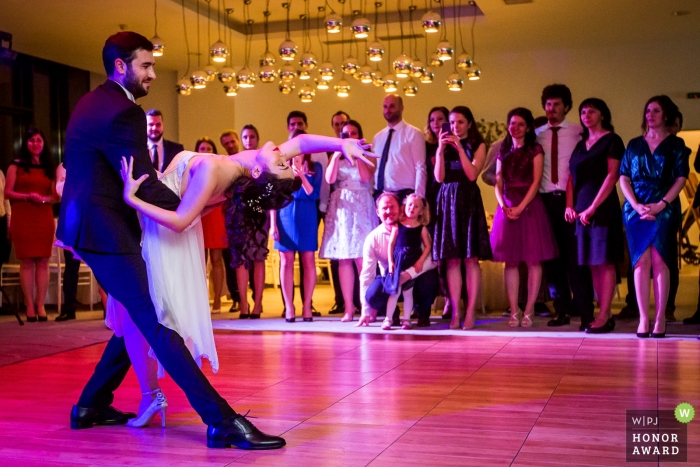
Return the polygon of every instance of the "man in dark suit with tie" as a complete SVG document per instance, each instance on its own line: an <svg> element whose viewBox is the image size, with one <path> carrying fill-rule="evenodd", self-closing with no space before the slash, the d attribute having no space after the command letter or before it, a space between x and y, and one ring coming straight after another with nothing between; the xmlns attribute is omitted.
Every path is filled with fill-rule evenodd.
<svg viewBox="0 0 700 467"><path fill-rule="evenodd" d="M134 176L149 175L136 194L142 199L166 209L175 210L179 204L179 197L158 180L148 152L146 118L142 109L135 103L135 99L146 95L155 76L152 42L140 35L132 32L121 32L108 38L101 54L109 80L80 99L70 119L66 135L65 154L66 178L57 233L57 237L67 246L72 248L91 268L103 288L124 306L168 373L183 390L193 407L209 427L207 433L207 446L221 448L232 445L245 449L274 449L284 446L284 439L262 433L244 417L236 413L211 385L198 367L180 335L159 323L149 292L147 273L140 246L141 232L136 212L125 203L122 197L123 185L119 172L121 158L134 156ZM112 335L96 368L71 413L71 429L91 428L95 425L122 425L134 415L123 413L112 407L113 393L123 380L130 366L130 362L123 338Z"/></svg>
<svg viewBox="0 0 700 467"><path fill-rule="evenodd" d="M146 112L147 130L149 154L154 167L157 171L162 172L167 168L177 154L185 150L183 145L163 138L164 127L162 111L156 109L151 109Z"/></svg>

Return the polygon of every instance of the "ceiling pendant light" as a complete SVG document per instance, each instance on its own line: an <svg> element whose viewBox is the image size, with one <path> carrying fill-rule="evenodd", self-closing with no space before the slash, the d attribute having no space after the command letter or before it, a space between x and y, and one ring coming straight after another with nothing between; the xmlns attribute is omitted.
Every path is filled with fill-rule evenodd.
<svg viewBox="0 0 700 467"><path fill-rule="evenodd" d="M398 78L404 78L408 77L412 70L413 62L411 58L406 55L402 54L393 61L392 66L395 73Z"/></svg>
<svg viewBox="0 0 700 467"><path fill-rule="evenodd" d="M472 65L473 61L471 57L468 53L464 52L457 57L456 61L457 67L458 67L464 70L468 70Z"/></svg>
<svg viewBox="0 0 700 467"><path fill-rule="evenodd" d="M226 96L230 97L234 97L237 96L238 92L238 85L236 84L233 84L229 85L225 85L223 88Z"/></svg>
<svg viewBox="0 0 700 467"><path fill-rule="evenodd" d="M312 102L312 101L315 96L315 90L311 87L307 85L304 85L300 90L298 94L298 96L300 99L302 103L308 103Z"/></svg>
<svg viewBox="0 0 700 467"><path fill-rule="evenodd" d="M435 67L440 67L443 65L443 61L442 61L437 53L435 53L430 56L429 62L430 66Z"/></svg>
<svg viewBox="0 0 700 467"><path fill-rule="evenodd" d="M324 62L320 67L319 73L321 77L322 81L323 80L329 81L333 79L335 72L333 64L329 62Z"/></svg>
<svg viewBox="0 0 700 467"><path fill-rule="evenodd" d="M286 9L286 38L280 45L278 51L280 56L282 60L289 61L294 60L298 52L297 45L291 40L289 23L290 7L290 3L283 3L282 7Z"/></svg>
<svg viewBox="0 0 700 467"><path fill-rule="evenodd" d="M397 77L392 74L388 74L384 77L383 84L383 85L385 92L391 93L392 92L396 92L398 88L398 81Z"/></svg>
<svg viewBox="0 0 700 467"><path fill-rule="evenodd" d="M265 65L260 68L258 75L259 78L262 83L272 83L276 81L277 75L277 71L273 66L269 65Z"/></svg>
<svg viewBox="0 0 700 467"><path fill-rule="evenodd" d="M326 81L320 78L315 78L315 80L316 88L320 90L325 90L329 89L329 86L328 81Z"/></svg>
<svg viewBox="0 0 700 467"><path fill-rule="evenodd" d="M200 56L198 52L197 57L197 62L198 60L197 69L190 76L190 80L195 90L205 89L208 81L206 73L201 69ZM200 36L199 19L200 15L199 10L199 1L197 4L197 52L201 51L199 38Z"/></svg>
<svg viewBox="0 0 700 467"><path fill-rule="evenodd" d="M225 84L224 89L227 96L237 94L238 87L236 83L236 75L235 71L232 67L231 61L232 59L232 53L227 56L228 64L219 70L218 74L218 78L221 83ZM230 20L230 16L233 12L233 8L227 8L226 12L228 16L225 29L224 30L224 37L230 44L230 34L227 38L227 33L231 33L228 27ZM229 91L235 93L229 95ZM236 89L230 90L233 86Z"/></svg>
<svg viewBox="0 0 700 467"><path fill-rule="evenodd" d="M451 60L454 53L454 49L448 41L441 41L437 46L437 56L439 60L444 61Z"/></svg>
<svg viewBox="0 0 700 467"><path fill-rule="evenodd" d="M418 87L416 83L414 82L412 78L406 82L406 83L403 88L404 90L404 94L409 97L415 97L418 91Z"/></svg>
<svg viewBox="0 0 700 467"><path fill-rule="evenodd" d="M312 70L316 68L317 64L317 59L316 55L310 52L304 53L299 61L299 65L305 70Z"/></svg>
<svg viewBox="0 0 700 467"><path fill-rule="evenodd" d="M244 88L250 88L254 87L256 80L256 76L247 66L243 66L239 71L236 78L238 83L239 87Z"/></svg>
<svg viewBox="0 0 700 467"><path fill-rule="evenodd" d="M216 63L222 63L226 62L229 54L229 50L224 42L219 39L212 44L209 50L209 58ZM211 36L210 31L211 27L211 0L206 0L208 5L208 9L207 13L208 17L208 42L211 43ZM221 27L220 6L217 2L218 28L219 37L221 37Z"/></svg>
<svg viewBox="0 0 700 467"><path fill-rule="evenodd" d="M441 16L433 11L428 11L421 17L421 22L424 32L429 33L437 33L441 25Z"/></svg>
<svg viewBox="0 0 700 467"><path fill-rule="evenodd" d="M372 78L373 78L372 84L377 87L382 87L384 83L384 76L382 71L378 68L373 72Z"/></svg>
<svg viewBox="0 0 700 467"><path fill-rule="evenodd" d="M409 42L409 50L411 56L415 57L412 61L410 69L408 73L411 77L419 79L423 74L425 70L425 65L418 56L417 42L414 27L413 15L417 7L413 4L409 6L409 31L410 35Z"/></svg>
<svg viewBox="0 0 700 467"><path fill-rule="evenodd" d="M274 83L278 75L276 68L275 69L276 59L269 49L268 27L270 12L267 8L263 13L264 17L264 27L265 47L265 51L259 60L260 70L259 68L258 76L261 82L267 84ZM267 5L269 8L269 0Z"/></svg>
<svg viewBox="0 0 700 467"><path fill-rule="evenodd" d="M235 80L236 76L234 69L231 68L227 66L227 67L222 68L219 72L218 77L220 82L227 84L231 83Z"/></svg>
<svg viewBox="0 0 700 467"><path fill-rule="evenodd" d="M288 64L284 65L280 68L279 75L280 79L285 82L289 82L293 81L296 77L296 71L294 67Z"/></svg>
<svg viewBox="0 0 700 467"><path fill-rule="evenodd" d="M359 67L359 63L357 59L350 55L343 61L341 68L344 73L353 75L358 72Z"/></svg>
<svg viewBox="0 0 700 467"><path fill-rule="evenodd" d="M424 73L426 68L422 61L418 60L414 60L411 69L410 75L415 78L420 78Z"/></svg>
<svg viewBox="0 0 700 467"><path fill-rule="evenodd" d="M191 95L193 88L193 86L189 80L184 78L177 81L176 88L177 91L180 95L187 96Z"/></svg>
<svg viewBox="0 0 700 467"><path fill-rule="evenodd" d="M420 78L420 82L424 84L429 84L433 82L434 78L434 73L432 68L430 67L426 67L424 72L423 73Z"/></svg>
<svg viewBox="0 0 700 467"><path fill-rule="evenodd" d="M338 84L334 86L334 88L338 97L348 97L349 95L350 89L350 85L345 79L341 79L338 83Z"/></svg>
<svg viewBox="0 0 700 467"><path fill-rule="evenodd" d="M324 22L326 29L327 33L335 34L341 32L342 24L342 17L331 10L332 12L325 18ZM344 0L339 3L344 4Z"/></svg>
<svg viewBox="0 0 700 467"><path fill-rule="evenodd" d="M381 42L377 41L373 41L369 46L367 50L367 56L369 60L377 62L382 60L385 51L383 46Z"/></svg>
<svg viewBox="0 0 700 467"><path fill-rule="evenodd" d="M371 26L369 21L364 17L359 17L352 22L351 29L355 39L364 39L368 37L371 30Z"/></svg>
<svg viewBox="0 0 700 467"><path fill-rule="evenodd" d="M356 75L357 76L358 76L361 82L366 84L371 83L372 83L373 79L373 71L371 67L367 64L366 64L361 67Z"/></svg>
<svg viewBox="0 0 700 467"><path fill-rule="evenodd" d="M204 67L203 68L204 74L205 72L207 82L211 82L215 80L217 76L218 72L217 68L213 65L209 64Z"/></svg>
<svg viewBox="0 0 700 467"><path fill-rule="evenodd" d="M479 80L481 75L481 71L479 65L475 64L477 63L472 63L472 66L471 66L467 75L467 78L471 81Z"/></svg>
<svg viewBox="0 0 700 467"><path fill-rule="evenodd" d="M461 91L464 84L464 81L459 74L455 72L449 75L447 79L448 89L451 91Z"/></svg>
<svg viewBox="0 0 700 467"><path fill-rule="evenodd" d="M154 13L155 19L154 36L150 40L153 45L153 50L152 52L154 57L159 57L163 56L165 47L163 40L158 36L157 31L157 0L154 0Z"/></svg>
<svg viewBox="0 0 700 467"><path fill-rule="evenodd" d="M282 94L286 95L291 94L291 92L295 89L295 85L293 81L281 81L279 84L279 89Z"/></svg>
<svg viewBox="0 0 700 467"><path fill-rule="evenodd" d="M297 74L300 80L307 80L311 79L311 74L309 70L299 70Z"/></svg>

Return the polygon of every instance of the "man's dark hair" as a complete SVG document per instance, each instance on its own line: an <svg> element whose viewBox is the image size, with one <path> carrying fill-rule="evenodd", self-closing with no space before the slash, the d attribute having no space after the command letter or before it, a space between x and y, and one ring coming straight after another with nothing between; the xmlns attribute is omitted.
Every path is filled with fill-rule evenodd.
<svg viewBox="0 0 700 467"><path fill-rule="evenodd" d="M331 125L333 122L333 120L336 116L343 115L346 117L346 120L350 120L350 118L349 114L341 110L339 110L333 114L331 120Z"/></svg>
<svg viewBox="0 0 700 467"><path fill-rule="evenodd" d="M291 119L296 117L301 118L304 122L304 123L308 125L307 116L303 111L294 110L289 113L287 117L287 125L289 125Z"/></svg>
<svg viewBox="0 0 700 467"><path fill-rule="evenodd" d="M136 56L137 50L153 51L153 45L149 39L137 33L129 31L125 31L110 36L106 41L102 51L102 57L105 70L108 76L112 76L115 70L115 59L121 59L129 66Z"/></svg>
<svg viewBox="0 0 700 467"><path fill-rule="evenodd" d="M545 87L542 92L541 101L542 106L544 109L547 99L553 99L560 98L567 109L566 114L572 107L572 97L570 89L566 85L560 84L553 84Z"/></svg>
<svg viewBox="0 0 700 467"><path fill-rule="evenodd" d="M148 116L155 117L161 117L162 119L162 113L160 110L156 109L151 109L146 112L147 117Z"/></svg>

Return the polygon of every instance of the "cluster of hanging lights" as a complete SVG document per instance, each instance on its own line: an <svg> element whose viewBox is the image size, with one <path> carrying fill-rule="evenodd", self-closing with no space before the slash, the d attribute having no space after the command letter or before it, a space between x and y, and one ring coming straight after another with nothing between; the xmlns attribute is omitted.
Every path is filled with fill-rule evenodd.
<svg viewBox="0 0 700 467"><path fill-rule="evenodd" d="M419 57L413 16L417 9L412 0L408 8L408 50L404 49L404 12L401 7L401 0L397 0L400 35L400 54L389 63L387 73L383 72L380 65L386 53L391 57L391 46L388 5L375 1L374 24L367 19L367 0L354 0L364 4L362 10L352 10L352 0L337 0L341 6L339 15L327 2L318 8L316 20L317 39L321 48L320 60L312 51L309 5L311 0L304 0L304 13L299 16L303 26L302 45L301 50L291 38L290 25L291 0L281 4L286 12L286 36L277 49L277 56L269 50L268 25L271 14L268 0L264 14L265 51L260 58L258 73L253 72L249 66L254 21L250 17L249 6L253 0L243 0L243 23L245 30L244 63L237 73L233 70L231 54L227 44L231 44L230 18L234 8L226 8L226 0L217 0L218 38L208 49L208 64L201 68L200 57L197 53L197 69L190 74L190 56L186 25L184 0L181 0L183 13L183 30L188 53L188 66L184 76L177 83L176 90L181 95L188 96L196 89L203 89L218 77L227 96L236 96L239 90L254 87L257 80L266 84L277 83L281 94L292 94L296 89L296 80L302 83L297 95L302 102L312 102L318 90L334 89L337 96L348 97L351 90L350 78L382 88L390 94L402 88L405 96L412 97L418 93L419 84L431 84L435 78L435 69L452 60L453 68L446 81L448 90L460 91L464 84L463 71L468 80L480 80L481 71L474 61L474 27L478 10L475 2L470 0L469 5L473 7L471 31L472 35L472 54L466 51L458 18L461 17L462 0L453 0L452 12L454 39L452 44L447 38L445 0L425 0L425 12L419 20L425 40L425 62ZM341 77L333 86L330 82L336 78L336 68L330 60L330 44L329 35L341 34L341 53L344 58L339 67ZM380 40L378 34L379 9L384 6L388 50ZM154 0L156 20L155 34L153 38L154 56L162 56L165 48L163 41L157 34L157 0ZM354 40L350 44L349 54L345 56L344 48L345 28L350 31ZM344 22L346 1L350 2L353 18L349 26ZM441 33L433 52L428 47L428 36ZM211 0L205 0L208 5L208 39L211 44ZM197 0L197 50L199 50L200 4ZM221 33L221 1L226 14L223 40ZM429 8L430 1L438 3L441 15ZM321 35L322 30L326 35L325 54ZM461 52L458 56L453 44L461 44ZM353 56L353 44L360 60ZM360 53L360 43L364 44L364 51ZM225 64L220 70L216 64ZM457 43L458 27L460 39Z"/></svg>

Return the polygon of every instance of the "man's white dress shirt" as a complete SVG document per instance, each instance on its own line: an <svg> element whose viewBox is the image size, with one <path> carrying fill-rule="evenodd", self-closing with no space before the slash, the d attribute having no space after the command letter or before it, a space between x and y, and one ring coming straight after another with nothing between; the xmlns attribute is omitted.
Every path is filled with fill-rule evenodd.
<svg viewBox="0 0 700 467"><path fill-rule="evenodd" d="M403 120L393 127L394 131L392 136L391 145L385 167L385 176L384 191L396 192L405 189L412 189L421 197L425 196L427 177L426 164L425 140L422 131ZM373 142L372 151L381 157L391 127L387 126L375 135ZM374 187L376 191L379 171L380 157L376 162L377 168L375 172Z"/></svg>
<svg viewBox="0 0 700 467"><path fill-rule="evenodd" d="M573 151L578 142L581 140L582 126L565 120L559 125L558 136L558 181L555 185L552 181L551 144L553 132L551 129L552 125L548 123L536 129L537 141L543 148L544 152L544 163L542 180L540 188L540 193L549 193L555 191L565 191L567 186L569 175L569 162Z"/></svg>

